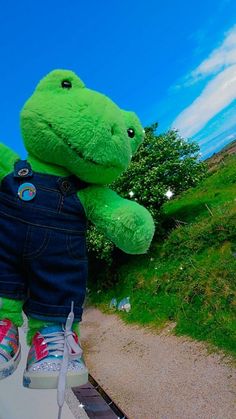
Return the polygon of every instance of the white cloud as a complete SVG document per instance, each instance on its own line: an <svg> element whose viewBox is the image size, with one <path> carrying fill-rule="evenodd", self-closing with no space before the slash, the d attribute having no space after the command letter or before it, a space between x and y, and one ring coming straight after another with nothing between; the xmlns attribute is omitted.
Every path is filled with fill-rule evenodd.
<svg viewBox="0 0 236 419"><path fill-rule="evenodd" d="M236 136L236 134L231 134L227 136L226 139L227 141L234 140Z"/></svg>
<svg viewBox="0 0 236 419"><path fill-rule="evenodd" d="M209 75L215 74L221 70L231 65L236 64L236 26L234 26L226 35L224 40L220 46L212 51L208 58L203 61L197 68L193 70L187 78L189 84L194 83L199 80L208 76Z"/></svg>
<svg viewBox="0 0 236 419"><path fill-rule="evenodd" d="M235 117L236 111L236 101L234 101L226 111L223 111L214 118L213 118L209 124L207 124L206 128L201 131L193 139L197 141L202 148L208 145L212 142L217 142L216 138L222 134L226 139L228 137L229 133L236 132L236 121Z"/></svg>
<svg viewBox="0 0 236 419"><path fill-rule="evenodd" d="M219 141L224 140L226 143L231 141L231 140L235 138L236 130L236 124L235 124L232 126L227 130L220 132L216 132L218 131L213 132L211 136L206 137L206 141L200 145L202 150L207 149L213 144L216 146L219 144Z"/></svg>
<svg viewBox="0 0 236 419"><path fill-rule="evenodd" d="M211 146L206 148L202 153L202 157L205 158L211 155L213 153L211 152L216 152L222 148L224 146L231 141L236 138L236 132L235 130L235 134L229 135L231 136L224 137L224 136L219 139L217 139L217 143L212 143Z"/></svg>
<svg viewBox="0 0 236 419"><path fill-rule="evenodd" d="M177 128L182 136L187 137L191 137L197 133L216 115L229 105L236 97L236 26L234 26L227 34L219 48L212 51L208 58L204 60L201 64L186 77L187 82L183 83L183 87L187 87L195 82L208 76L214 77L208 82L203 90L197 98L193 101L191 105L186 108L180 113L172 124L172 128Z"/></svg>
<svg viewBox="0 0 236 419"><path fill-rule="evenodd" d="M183 137L188 137L192 136L202 129L210 119L231 103L236 97L236 64L218 74L213 80L211 80L207 85L198 98L194 100L194 102L182 112L178 116L173 123L172 126L178 129Z"/></svg>

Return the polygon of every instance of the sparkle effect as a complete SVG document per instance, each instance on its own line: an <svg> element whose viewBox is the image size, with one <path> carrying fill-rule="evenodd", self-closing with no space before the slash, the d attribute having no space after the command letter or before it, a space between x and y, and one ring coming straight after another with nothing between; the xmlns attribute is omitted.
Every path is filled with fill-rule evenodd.
<svg viewBox="0 0 236 419"><path fill-rule="evenodd" d="M174 194L169 188L165 194L165 195L169 200Z"/></svg>

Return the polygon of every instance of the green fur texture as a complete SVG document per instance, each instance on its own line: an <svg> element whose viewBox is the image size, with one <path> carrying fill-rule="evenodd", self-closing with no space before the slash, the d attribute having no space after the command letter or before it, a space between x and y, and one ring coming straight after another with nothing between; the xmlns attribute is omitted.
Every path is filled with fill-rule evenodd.
<svg viewBox="0 0 236 419"><path fill-rule="evenodd" d="M18 300L16 300L0 297L1 302L0 307L0 319L8 318L10 320L17 326L19 327L23 325L22 308L23 302Z"/></svg>
<svg viewBox="0 0 236 419"><path fill-rule="evenodd" d="M19 159L19 157L16 153L6 146L4 144L0 143L0 154L1 158L0 167L0 181L11 172L15 162Z"/></svg>
<svg viewBox="0 0 236 419"><path fill-rule="evenodd" d="M143 135L143 130L138 119L134 113L122 111L117 105L104 95L86 88L83 83L73 72L64 70L55 70L48 75L40 82L31 98L26 102L21 113L21 127L25 146L30 155L45 163L50 163L54 166L61 166L81 179L90 183L108 184L118 177L128 166L133 154L142 141ZM126 131L132 127L135 131L135 138L129 138ZM63 82L71 83L71 88L62 88Z"/></svg>
<svg viewBox="0 0 236 419"><path fill-rule="evenodd" d="M131 254L141 254L147 251L152 239L154 231L154 225L153 220L149 212L143 207L135 202L120 198L118 194L106 187L95 186L91 186L77 193L86 211L87 217L111 240L116 244L116 246L125 252Z"/></svg>
<svg viewBox="0 0 236 419"><path fill-rule="evenodd" d="M34 171L61 176L73 174L90 185L77 193L83 205L88 218L114 242L123 251L132 254L140 254L148 251L154 232L154 222L149 212L137 203L122 198L106 186L119 177L121 173L127 169L133 155L143 140L144 132L136 115L132 112L128 112L121 109L107 97L102 94L86 88L84 84L75 73L67 70L55 70L48 74L38 85L35 91L23 107L21 114L21 127L24 143L28 153L28 159ZM4 145L0 145L1 158L0 165L0 180L12 171L13 164L19 157ZM22 303L4 299L3 308L0 312L14 316L15 322L19 323ZM28 343L35 332L46 323L33 319L29 319ZM17 310L13 309L15 303Z"/></svg>
<svg viewBox="0 0 236 419"><path fill-rule="evenodd" d="M55 70L48 75L40 82L31 98L27 101L21 113L21 127L25 145L29 153L28 159L34 170L40 172L65 176L72 173L93 186L89 187L82 191L78 192L88 218L109 238L124 252L132 254L139 254L147 252L154 234L154 224L150 213L136 202L123 199L105 186L116 179L128 166L133 155L141 143L144 135L142 127L135 113L122 110L104 95L86 88L84 84L73 72L65 70ZM71 88L62 87L63 81L71 82ZM134 131L134 136L129 137L128 132L129 128Z"/></svg>

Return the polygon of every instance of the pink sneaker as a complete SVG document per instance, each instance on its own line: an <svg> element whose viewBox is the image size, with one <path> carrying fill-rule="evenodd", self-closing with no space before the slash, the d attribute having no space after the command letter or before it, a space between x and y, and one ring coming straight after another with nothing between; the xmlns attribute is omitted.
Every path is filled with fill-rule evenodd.
<svg viewBox="0 0 236 419"><path fill-rule="evenodd" d="M23 385L28 388L45 389L51 389L58 388L58 379L62 372L62 367L64 355L64 350L65 344L67 351L67 360L65 368L63 372L63 378L66 387L76 387L87 383L88 379L88 371L81 357L82 355L82 350L79 344L78 337L75 333L71 331L68 336L60 324L50 325L45 327L35 334L28 356L26 370L25 368L23 379Z"/></svg>
<svg viewBox="0 0 236 419"><path fill-rule="evenodd" d="M29 352L26 369L23 378L23 384L25 387L39 389L49 389L57 388L57 399L59 410L57 419L61 418L63 404L65 397L65 388L80 386L87 383L88 379L88 371L82 359L82 350L80 346L77 334L72 331L72 327L74 319L74 313L73 311L74 303L72 300L71 307L71 311L67 318L65 326L58 324L47 326L35 334L32 345Z"/></svg>
<svg viewBox="0 0 236 419"><path fill-rule="evenodd" d="M3 379L11 375L16 369L19 363L21 356L21 350L19 342L18 328L8 319L0 320L0 379Z"/></svg>

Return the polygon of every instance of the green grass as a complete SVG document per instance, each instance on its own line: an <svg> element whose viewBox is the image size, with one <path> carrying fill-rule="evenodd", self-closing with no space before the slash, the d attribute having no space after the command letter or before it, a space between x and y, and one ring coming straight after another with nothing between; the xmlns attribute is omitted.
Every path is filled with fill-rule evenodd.
<svg viewBox="0 0 236 419"><path fill-rule="evenodd" d="M103 282L98 285L102 292L97 293L96 288L92 288L91 297L92 302L107 310L112 297L120 299L129 295L132 307L130 313L121 313L122 317L128 322L154 326L158 329L169 322L176 322L175 333L179 335L188 335L196 339L205 341L231 354L236 356L236 155L225 158L216 172L212 174L197 187L186 192L178 198L164 205L165 223L169 221L176 226L164 241L160 242L156 239L147 255L141 256L124 257L116 273L117 278L116 285L106 287Z"/></svg>
<svg viewBox="0 0 236 419"><path fill-rule="evenodd" d="M217 171L204 180L198 187L193 188L186 192L178 199L164 205L164 212L166 216L170 218L173 217L178 220L188 222L196 222L198 218L207 218L211 210L213 213L216 208L220 209L226 204L234 201L236 193L236 155L231 155L222 161Z"/></svg>

